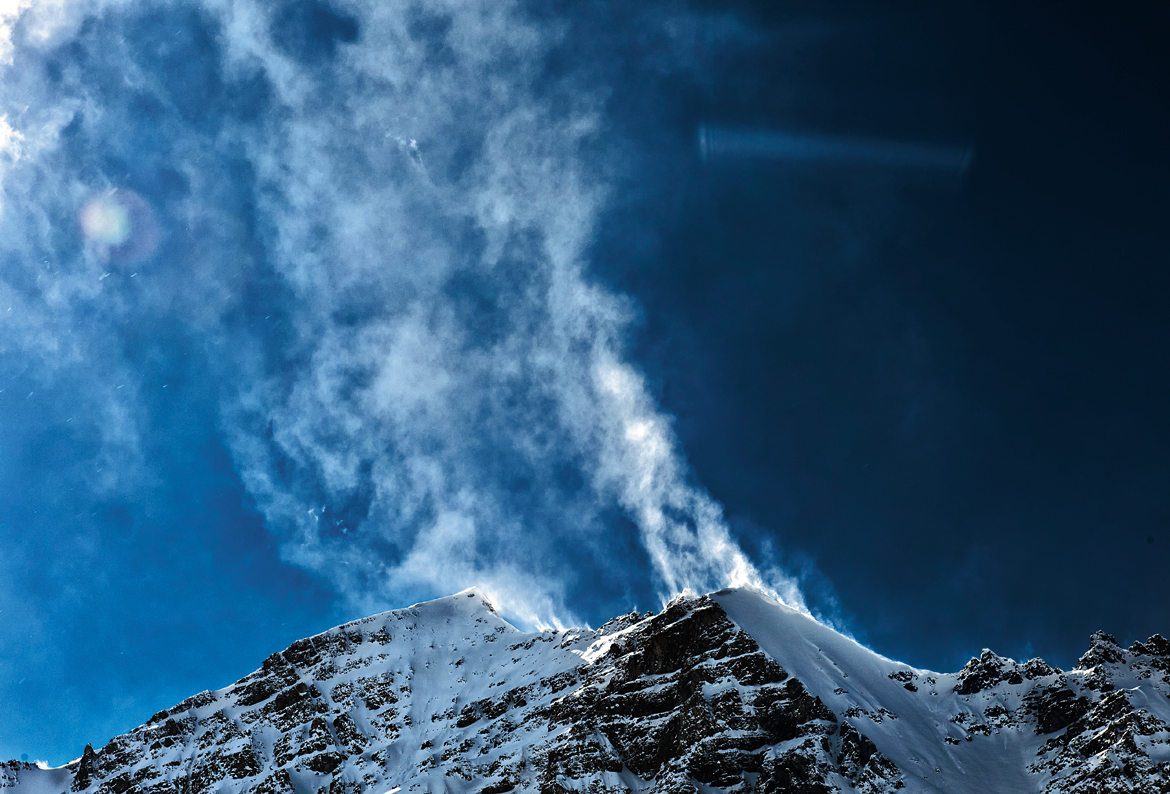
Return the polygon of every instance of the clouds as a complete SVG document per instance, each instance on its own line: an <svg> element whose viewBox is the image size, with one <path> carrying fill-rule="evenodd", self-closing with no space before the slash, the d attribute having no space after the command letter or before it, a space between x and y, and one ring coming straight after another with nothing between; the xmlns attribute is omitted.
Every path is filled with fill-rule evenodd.
<svg viewBox="0 0 1170 794"><path fill-rule="evenodd" d="M42 36L33 10L15 18L12 50L23 76L6 84L3 277L7 365L32 356L36 379L68 378L74 385L79 419L99 431L113 490L159 477L159 412L212 410L243 485L280 541L284 558L327 579L351 603L371 610L480 583L522 621L571 619L574 593L601 578L620 592L707 590L729 583L794 588L762 578L729 533L718 506L692 481L672 430L622 346L633 307L590 277L589 251L621 160L621 142L607 141L606 86L597 74L556 65L573 34L570 19L540 19L514 3L252 3L242 0L197 6L157 3L57 11L70 35ZM679 21L657 12L650 21L676 29Z"/></svg>
<svg viewBox="0 0 1170 794"><path fill-rule="evenodd" d="M517 8L456 6L401 12L379 7L353 10L354 40L308 60L258 36L233 42L235 59L257 58L276 87L282 121L249 131L247 142L264 194L261 213L274 229L266 248L299 310L289 321L306 366L252 381L235 441L242 476L276 527L286 528L288 558L343 581L346 593L376 602L403 588L444 593L457 577L494 583L504 607L533 620L542 615L528 601L559 603L580 573L607 566L605 508L617 503L633 517L664 591L759 579L727 533L716 505L687 483L666 419L656 413L643 384L621 356L626 302L589 281L584 259L608 187L591 175L605 171L588 151L604 126L604 87L585 84L573 74L549 79L541 73L565 30L535 24ZM514 587L520 569L537 572L532 583ZM588 550L584 560L567 557L570 547ZM313 61L315 73L293 63Z"/></svg>

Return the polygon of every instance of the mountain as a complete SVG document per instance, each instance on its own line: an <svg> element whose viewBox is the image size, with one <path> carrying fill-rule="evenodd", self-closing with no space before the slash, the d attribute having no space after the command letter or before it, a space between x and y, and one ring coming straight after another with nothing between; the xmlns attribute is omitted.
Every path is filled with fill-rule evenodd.
<svg viewBox="0 0 1170 794"><path fill-rule="evenodd" d="M1108 634L1096 633L1078 665L1067 673L1036 659L1021 664L986 651L955 674L937 674L891 661L805 616L750 590L725 590L706 596L677 598L658 614L625 614L594 630L523 632L508 624L475 590L362 619L297 642L266 659L260 669L223 690L199 693L63 767L49 770L18 761L0 765L1 794L190 794L240 792L263 794L408 794L412 792L493 794L526 789L553 793L638 791L658 794L888 792L960 794L1170 792L1170 641L1157 636L1123 650Z"/></svg>

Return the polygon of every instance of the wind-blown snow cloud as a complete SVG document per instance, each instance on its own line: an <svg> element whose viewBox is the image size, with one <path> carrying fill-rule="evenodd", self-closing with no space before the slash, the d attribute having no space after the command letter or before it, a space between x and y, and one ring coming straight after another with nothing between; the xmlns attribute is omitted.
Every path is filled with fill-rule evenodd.
<svg viewBox="0 0 1170 794"><path fill-rule="evenodd" d="M96 439L86 488L125 489L153 476L143 437L153 405L164 398L168 371L125 339L141 329L166 329L206 364L192 393L212 395L240 477L290 561L325 577L356 606L374 609L479 583L517 618L535 623L569 616L571 592L612 567L624 533L634 532L660 594L746 583L800 602L792 581L777 573L765 580L733 539L718 505L692 480L670 424L622 347L633 307L590 277L588 259L620 147L597 145L606 135L606 86L552 65L571 31L564 21L541 20L510 2L284 4L224 0L205 4L63 5L11 13L3 88L0 307L3 364L33 360L40 383L76 385L75 412Z"/></svg>

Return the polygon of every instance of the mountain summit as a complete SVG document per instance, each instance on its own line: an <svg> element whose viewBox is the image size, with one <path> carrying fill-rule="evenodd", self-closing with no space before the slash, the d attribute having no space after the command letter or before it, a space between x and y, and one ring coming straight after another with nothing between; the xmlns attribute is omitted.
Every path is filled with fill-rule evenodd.
<svg viewBox="0 0 1170 794"><path fill-rule="evenodd" d="M656 794L894 792L1085 794L1170 791L1170 641L1158 636L1124 649L1100 631L1074 670L1064 672L1036 659L1021 664L986 651L955 674L936 674L891 661L801 614L749 589L673 600L662 612L619 616L596 630L522 632L505 621L475 589L356 621L299 641L266 659L260 669L225 689L196 695L56 770L15 761L0 765L2 794L227 794L393 794L410 792L492 794L525 789L554 793L652 792Z"/></svg>

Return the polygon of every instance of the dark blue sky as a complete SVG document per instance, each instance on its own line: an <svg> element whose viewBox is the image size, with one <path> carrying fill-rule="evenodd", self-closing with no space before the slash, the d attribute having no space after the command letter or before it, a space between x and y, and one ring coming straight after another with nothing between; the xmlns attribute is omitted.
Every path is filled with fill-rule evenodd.
<svg viewBox="0 0 1170 794"><path fill-rule="evenodd" d="M847 133L970 142L975 152L972 168L954 192L863 174L748 165L687 174L683 205L654 268L619 275L648 307L645 362L661 379L664 406L679 417L682 438L700 478L749 535L779 536L788 552L808 556L833 587L854 628L882 652L926 666L952 670L983 644L1013 655L1041 654L1071 665L1091 628L1100 625L1129 640L1170 626L1170 422L1164 409L1170 389L1170 225L1170 54L1156 42L1170 20L1151 3L1110 7L1002 4L947 11L840 9L841 31L819 45L828 66L815 74L823 95L768 105L787 87L773 51L747 57L735 73L777 75L743 91L733 104L715 96L713 112L787 127L805 120ZM793 20L779 13L767 21L781 29Z"/></svg>
<svg viewBox="0 0 1170 794"><path fill-rule="evenodd" d="M805 4L755 17L771 35L762 45L727 54L722 83L677 91L679 126L699 116L758 126L971 145L974 162L957 188L873 169L808 167L754 160L658 171L675 188L639 268L610 256L613 279L646 307L639 352L677 426L699 478L726 507L742 538L777 538L795 566L811 563L832 587L852 628L885 654L951 670L984 645L1015 655L1042 654L1070 665L1095 625L1130 639L1165 630L1170 620L1170 422L1164 408L1170 388L1170 267L1170 153L1170 57L1156 39L1170 28L1166 13L1152 4L976 4L947 8ZM617 249L633 232L620 226L610 244Z"/></svg>
<svg viewBox="0 0 1170 794"><path fill-rule="evenodd" d="M89 16L88 6L34 7L16 21L0 99L0 437L0 755L62 763L198 690L227 685L286 643L356 616L481 584L519 619L601 621L685 586L704 589L752 576L837 622L881 652L919 666L952 671L984 647L1070 666L1099 627L1127 641L1170 630L1170 373L1170 271L1170 57L1161 43L1170 27L1158 4L919 4L605 5L287 3L139 3ZM974 155L962 175L876 162L699 155L701 125L949 147Z"/></svg>

